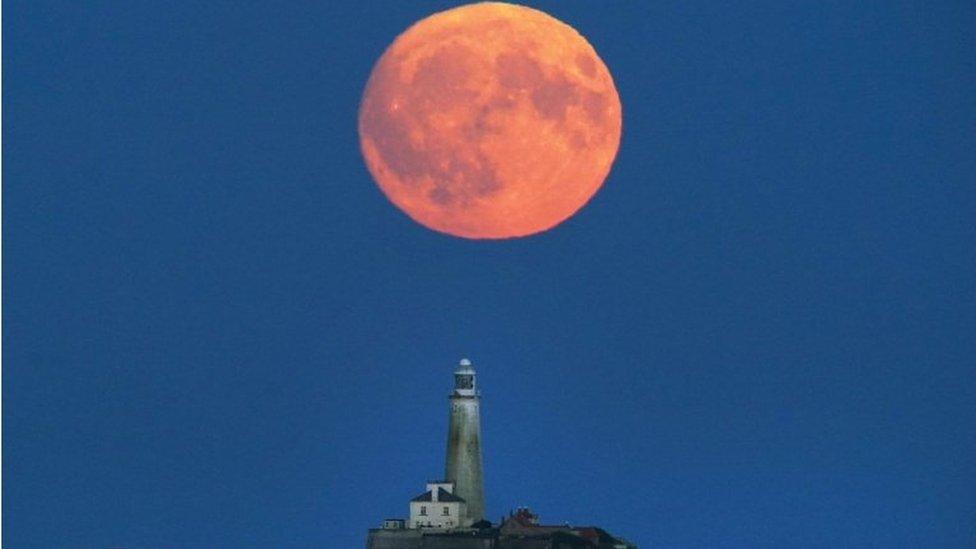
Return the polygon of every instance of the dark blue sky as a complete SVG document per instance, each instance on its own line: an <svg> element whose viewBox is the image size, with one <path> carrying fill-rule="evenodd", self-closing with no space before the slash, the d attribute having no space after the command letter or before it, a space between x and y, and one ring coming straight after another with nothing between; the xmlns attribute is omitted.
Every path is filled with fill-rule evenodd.
<svg viewBox="0 0 976 549"><path fill-rule="evenodd" d="M617 161L605 186L580 213L551 232L515 241L479 242L446 237L413 223L385 200L366 172L357 146L356 109L373 61L406 25L452 4L441 2L56 2L33 0L4 3L3 532L4 547L245 548L360 547L367 529L388 516L402 516L426 479L442 475L450 370L462 355L474 359L482 382L487 505L493 520L517 504L531 505L546 521L600 524L647 547L971 547L976 537L976 68L972 2L533 2L580 30L614 73L624 110L624 133Z"/></svg>

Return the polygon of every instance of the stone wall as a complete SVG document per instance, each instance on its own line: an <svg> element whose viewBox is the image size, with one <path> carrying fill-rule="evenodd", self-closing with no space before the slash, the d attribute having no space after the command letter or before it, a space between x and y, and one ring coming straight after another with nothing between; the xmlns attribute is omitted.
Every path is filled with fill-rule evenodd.
<svg viewBox="0 0 976 549"><path fill-rule="evenodd" d="M370 530L367 540L366 549L422 549L423 537L419 530Z"/></svg>
<svg viewBox="0 0 976 549"><path fill-rule="evenodd" d="M483 531L479 534L473 533L436 534L432 533L423 533L419 530L388 530L374 529L369 532L366 549L588 549L597 549L594 544L575 536L555 534L551 536L539 537L515 537L499 536L497 530ZM610 542L601 542L599 549L623 546Z"/></svg>
<svg viewBox="0 0 976 549"><path fill-rule="evenodd" d="M418 530L370 530L366 545L366 549L494 549L493 540L489 537L479 537L461 534L451 535L424 535Z"/></svg>

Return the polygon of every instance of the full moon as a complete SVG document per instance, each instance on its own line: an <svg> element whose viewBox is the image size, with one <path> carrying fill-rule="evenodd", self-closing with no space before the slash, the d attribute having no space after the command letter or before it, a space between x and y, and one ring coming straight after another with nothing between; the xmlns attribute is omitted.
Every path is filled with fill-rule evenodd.
<svg viewBox="0 0 976 549"><path fill-rule="evenodd" d="M621 104L609 70L586 39L566 24L542 12L522 6L500 3L476 3L437 13L414 24L390 45L374 66L361 101L358 124L361 149L369 171L387 198L415 221L436 231L470 239L500 239L526 236L552 228L577 212L603 185L617 152L621 133Z"/></svg>

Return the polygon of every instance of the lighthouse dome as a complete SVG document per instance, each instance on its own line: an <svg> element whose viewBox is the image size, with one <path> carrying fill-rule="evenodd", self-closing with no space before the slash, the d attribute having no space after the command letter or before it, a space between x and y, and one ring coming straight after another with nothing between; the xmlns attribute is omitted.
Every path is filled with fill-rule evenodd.
<svg viewBox="0 0 976 549"><path fill-rule="evenodd" d="M467 358L460 359L460 361L454 373L474 373L473 363Z"/></svg>

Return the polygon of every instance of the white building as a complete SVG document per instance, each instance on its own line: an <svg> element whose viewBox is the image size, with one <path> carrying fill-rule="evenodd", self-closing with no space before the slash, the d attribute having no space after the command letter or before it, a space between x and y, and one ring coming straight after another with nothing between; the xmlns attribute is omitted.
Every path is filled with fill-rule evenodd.
<svg viewBox="0 0 976 549"><path fill-rule="evenodd" d="M410 515L408 527L413 529L426 528L451 529L469 525L465 519L467 510L466 501L454 494L455 484L449 481L428 482L426 492L410 500Z"/></svg>

